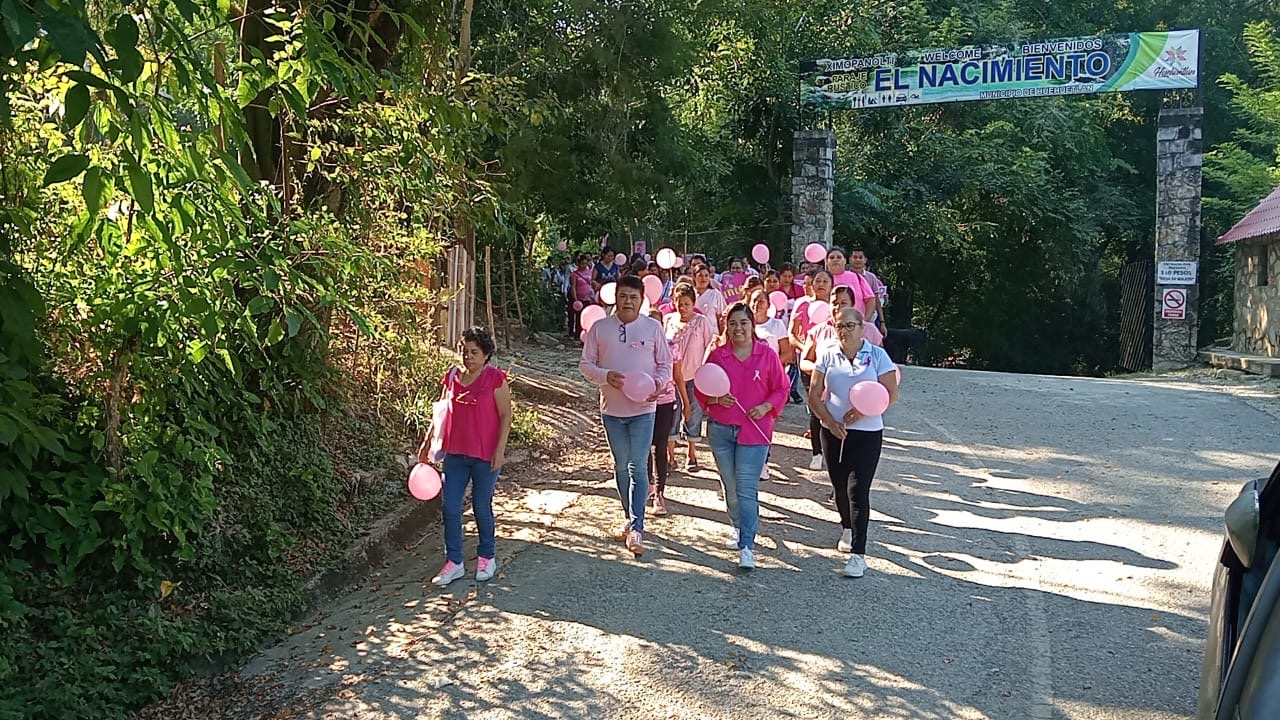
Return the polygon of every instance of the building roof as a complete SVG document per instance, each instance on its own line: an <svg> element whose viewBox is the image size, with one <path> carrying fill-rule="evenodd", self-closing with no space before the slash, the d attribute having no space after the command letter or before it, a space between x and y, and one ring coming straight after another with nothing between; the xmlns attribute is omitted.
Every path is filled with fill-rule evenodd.
<svg viewBox="0 0 1280 720"><path fill-rule="evenodd" d="M1248 213L1234 226L1217 240L1217 244L1223 244L1262 237L1280 233L1280 188L1277 188Z"/></svg>

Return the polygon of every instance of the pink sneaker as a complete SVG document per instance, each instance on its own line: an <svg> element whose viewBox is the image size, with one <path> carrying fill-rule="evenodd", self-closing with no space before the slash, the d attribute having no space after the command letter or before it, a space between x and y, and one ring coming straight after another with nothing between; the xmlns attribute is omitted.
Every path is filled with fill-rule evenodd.
<svg viewBox="0 0 1280 720"><path fill-rule="evenodd" d="M646 550L643 540L643 533L637 530L633 530L627 535L626 542L626 546L628 550L632 552L635 557L641 556Z"/></svg>
<svg viewBox="0 0 1280 720"><path fill-rule="evenodd" d="M447 560L438 573L432 578L431 582L436 585L443 587L464 576L465 572L464 566Z"/></svg>
<svg viewBox="0 0 1280 720"><path fill-rule="evenodd" d="M491 580L497 572L498 564L496 557L493 558L479 557L477 563L476 580L481 582Z"/></svg>

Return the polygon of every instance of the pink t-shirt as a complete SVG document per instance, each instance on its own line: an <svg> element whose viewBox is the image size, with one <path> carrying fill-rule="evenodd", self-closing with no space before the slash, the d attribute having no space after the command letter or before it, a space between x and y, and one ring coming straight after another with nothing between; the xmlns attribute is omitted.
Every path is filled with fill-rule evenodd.
<svg viewBox="0 0 1280 720"><path fill-rule="evenodd" d="M854 307L860 311L866 319L868 310L868 300L875 297L874 292L866 280L860 274L847 270L833 278L833 287L840 286L848 286L854 293Z"/></svg>
<svg viewBox="0 0 1280 720"><path fill-rule="evenodd" d="M793 310L793 318L799 321L800 333L800 337L806 337L815 325L809 318L808 310L810 303L814 301L814 298L805 297L797 301Z"/></svg>
<svg viewBox="0 0 1280 720"><path fill-rule="evenodd" d="M656 402L636 402L626 397L621 390L611 386L606 382L609 371L627 372L642 371L653 377L658 388L663 388L672 381L673 373L673 360L661 323L644 315L624 326L615 314L595 322L586 333L579 368L585 378L599 387L601 395L600 406L602 414L614 417L632 417L656 411Z"/></svg>
<svg viewBox="0 0 1280 720"><path fill-rule="evenodd" d="M571 273L574 291L574 299L587 304L594 301L594 291L592 285L592 270L589 268L580 272L575 270Z"/></svg>
<svg viewBox="0 0 1280 720"><path fill-rule="evenodd" d="M723 425L739 426L738 445L771 445L774 426L788 399L789 383L777 354L764 342L755 340L751 353L745 361L739 360L730 344L720 346L711 351L706 363L717 365L724 369L730 380L730 393L737 401L736 405L729 407L708 403L708 397L695 389L695 396L712 420ZM764 402L770 402L773 409L760 418L753 421L746 412Z"/></svg>
<svg viewBox="0 0 1280 720"><path fill-rule="evenodd" d="M680 364L681 376L687 381L692 380L694 374L704 363L707 350L714 342L717 331L713 321L706 316L695 312L688 323L682 322L678 313L667 316L665 320L665 331L667 338L674 342L675 350L674 354Z"/></svg>
<svg viewBox="0 0 1280 720"><path fill-rule="evenodd" d="M495 395L496 390L501 387L507 378L506 372L492 366L486 366L469 386L461 383L461 373L454 369L448 372L443 381L449 406L449 418L443 441L443 450L447 453L485 460L491 460L497 447L501 425Z"/></svg>

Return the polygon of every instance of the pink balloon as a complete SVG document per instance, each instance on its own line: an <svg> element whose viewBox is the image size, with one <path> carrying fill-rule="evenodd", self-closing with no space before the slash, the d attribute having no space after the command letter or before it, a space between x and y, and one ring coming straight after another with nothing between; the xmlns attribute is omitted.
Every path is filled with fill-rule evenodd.
<svg viewBox="0 0 1280 720"><path fill-rule="evenodd" d="M711 363L706 363L695 372L694 381L695 388L708 397L720 397L730 393L730 382L726 371L718 365Z"/></svg>
<svg viewBox="0 0 1280 720"><path fill-rule="evenodd" d="M816 325L823 323L831 318L831 307L829 303L818 300L814 300L808 304L807 309L808 317L811 324Z"/></svg>
<svg viewBox="0 0 1280 720"><path fill-rule="evenodd" d="M601 306L595 305L591 305L586 307L581 311L580 324L584 332L588 330L597 322L606 316L606 312Z"/></svg>
<svg viewBox="0 0 1280 720"><path fill-rule="evenodd" d="M442 487L442 479L438 470L429 464L418 463L411 471L408 481L409 492L417 499L425 501L433 499L439 494Z"/></svg>
<svg viewBox="0 0 1280 720"><path fill-rule="evenodd" d="M573 310L576 312L580 312L583 308L583 303L580 301L574 301L573 306Z"/></svg>
<svg viewBox="0 0 1280 720"><path fill-rule="evenodd" d="M770 256L770 251L767 245L761 243L756 245L752 248L751 255L753 260L760 264L768 263Z"/></svg>
<svg viewBox="0 0 1280 720"><path fill-rule="evenodd" d="M668 301L662 303L658 306L659 310L665 315L670 314L675 311L675 307L673 303Z"/></svg>
<svg viewBox="0 0 1280 720"><path fill-rule="evenodd" d="M670 248L661 248L657 254L657 262L660 268L665 269L671 269L677 266L677 256L674 250Z"/></svg>
<svg viewBox="0 0 1280 720"><path fill-rule="evenodd" d="M769 300L775 309L780 312L786 308L788 299L785 293L781 291L775 291L769 294Z"/></svg>
<svg viewBox="0 0 1280 720"><path fill-rule="evenodd" d="M635 402L643 402L656 391L656 384L653 377L641 371L633 371L625 374L623 384L622 391L625 396Z"/></svg>
<svg viewBox="0 0 1280 720"><path fill-rule="evenodd" d="M864 415L871 416L881 415L888 407L890 398L887 389L878 382L870 381L864 381L855 384L850 390L849 399L854 408Z"/></svg>
<svg viewBox="0 0 1280 720"><path fill-rule="evenodd" d="M558 251L567 251L567 241L559 241L556 246Z"/></svg>
<svg viewBox="0 0 1280 720"><path fill-rule="evenodd" d="M644 293L645 298L651 303L657 303L662 294L663 284L660 278L655 275L649 275L644 277L643 281L645 290Z"/></svg>
<svg viewBox="0 0 1280 720"><path fill-rule="evenodd" d="M652 256L649 252L644 254L644 259L646 263L652 261Z"/></svg>
<svg viewBox="0 0 1280 720"><path fill-rule="evenodd" d="M804 256L807 261L811 263L816 263L824 261L828 252L824 245L817 243L812 243L804 249Z"/></svg>
<svg viewBox="0 0 1280 720"><path fill-rule="evenodd" d="M600 298L601 302L607 305L614 305L616 302L616 283L611 282L602 286L600 290Z"/></svg>
<svg viewBox="0 0 1280 720"><path fill-rule="evenodd" d="M585 343L586 335L586 331L584 330L580 332L579 339L581 343Z"/></svg>
<svg viewBox="0 0 1280 720"><path fill-rule="evenodd" d="M617 253L615 257L614 264L620 267L625 265L629 259L627 255L623 253Z"/></svg>

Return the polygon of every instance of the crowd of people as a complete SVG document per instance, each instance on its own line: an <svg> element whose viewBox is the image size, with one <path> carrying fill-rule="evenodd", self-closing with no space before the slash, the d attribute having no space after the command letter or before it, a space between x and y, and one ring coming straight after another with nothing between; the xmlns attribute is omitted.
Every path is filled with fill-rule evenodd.
<svg viewBox="0 0 1280 720"><path fill-rule="evenodd" d="M565 293L566 329L582 343L579 371L599 389L601 419L611 454L622 517L609 534L637 557L645 553L645 512L662 517L670 512L666 496L668 476L682 454L686 473L700 472L699 445L705 440L722 485L732 532L725 542L738 552L738 567L754 569L760 483L770 478L769 462L775 423L788 403L806 404L810 416L811 470L826 470L843 530L834 546L849 556L842 573L850 578L864 575L870 491L882 449L883 413L898 398L898 370L883 348L886 287L866 266L865 252L809 247L808 262L771 267L757 245L754 258L731 258L721 273L702 255L679 256L666 247L655 257L628 258L605 246L598 255L579 254L573 266L550 273L548 279ZM510 426L510 397L505 375L489 366L494 346L486 330L470 330L461 343L462 366L446 376L441 401L459 405L468 418L467 440L443 444L446 563L432 581L443 586L466 574L461 561L463 494L470 483L479 535L477 579L489 579L496 567L492 497ZM856 399L869 383L884 398L872 413Z"/></svg>

